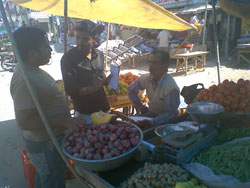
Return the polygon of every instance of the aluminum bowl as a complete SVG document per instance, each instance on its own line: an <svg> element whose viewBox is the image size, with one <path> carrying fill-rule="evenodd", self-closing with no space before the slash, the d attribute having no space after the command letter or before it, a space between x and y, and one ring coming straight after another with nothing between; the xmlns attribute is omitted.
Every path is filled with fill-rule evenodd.
<svg viewBox="0 0 250 188"><path fill-rule="evenodd" d="M189 104L187 108L187 112L191 117L193 120L201 123L214 123L219 120L219 118L220 114L224 112L224 107L218 104L205 102L194 102L196 103Z"/></svg>
<svg viewBox="0 0 250 188"><path fill-rule="evenodd" d="M126 153L122 154L118 156L107 159L97 160L89 160L77 158L71 155L67 152L63 146L63 144L65 141L67 137L67 135L63 138L61 146L62 150L66 156L70 158L78 168L83 168L84 170L95 171L95 172L106 171L111 170L115 168L119 167L125 163L131 158L132 158L138 147L141 143L143 139L143 134L140 128L133 124L129 123L131 125L138 129L140 136L140 140L138 144L129 151ZM127 121L126 124L128 124Z"/></svg>
<svg viewBox="0 0 250 188"><path fill-rule="evenodd" d="M160 126L159 125L156 129L155 127L155 134L160 137L163 137L168 135L176 131L182 131L186 129L183 127L175 126L178 124L165 124Z"/></svg>

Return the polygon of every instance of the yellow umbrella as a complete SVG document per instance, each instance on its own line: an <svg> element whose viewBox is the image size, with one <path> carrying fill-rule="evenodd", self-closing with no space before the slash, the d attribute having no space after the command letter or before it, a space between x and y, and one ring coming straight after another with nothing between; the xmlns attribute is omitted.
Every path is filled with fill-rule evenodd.
<svg viewBox="0 0 250 188"><path fill-rule="evenodd" d="M85 19L101 21L112 23L127 25L137 27L155 29L164 29L178 31L182 31L191 29L195 29L195 27L161 7L154 3L149 0L97 0L93 2L93 0L68 0L68 17ZM64 0L10 0L10 2L16 3L24 7L32 9L38 11L61 16L64 16Z"/></svg>

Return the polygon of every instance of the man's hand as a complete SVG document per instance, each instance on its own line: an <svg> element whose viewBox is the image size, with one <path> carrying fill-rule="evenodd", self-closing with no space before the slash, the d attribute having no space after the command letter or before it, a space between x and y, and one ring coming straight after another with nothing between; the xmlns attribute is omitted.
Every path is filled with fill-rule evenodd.
<svg viewBox="0 0 250 188"><path fill-rule="evenodd" d="M98 76L94 77L92 81L93 85L95 91L98 91L102 86L103 88L104 84L105 80L102 78Z"/></svg>
<svg viewBox="0 0 250 188"><path fill-rule="evenodd" d="M144 114L148 112L149 110L149 108L144 105L138 110L142 113L140 114Z"/></svg>
<svg viewBox="0 0 250 188"><path fill-rule="evenodd" d="M72 117L69 121L69 123L67 123L67 128L71 129L72 130L79 130L80 128L85 126L86 124L86 122L83 118L79 117Z"/></svg>
<svg viewBox="0 0 250 188"><path fill-rule="evenodd" d="M108 85L110 81L113 76L111 73L109 76L104 79L104 85Z"/></svg>
<svg viewBox="0 0 250 188"><path fill-rule="evenodd" d="M137 122L139 126L141 129L145 129L153 127L154 125L153 121L149 120L142 120Z"/></svg>

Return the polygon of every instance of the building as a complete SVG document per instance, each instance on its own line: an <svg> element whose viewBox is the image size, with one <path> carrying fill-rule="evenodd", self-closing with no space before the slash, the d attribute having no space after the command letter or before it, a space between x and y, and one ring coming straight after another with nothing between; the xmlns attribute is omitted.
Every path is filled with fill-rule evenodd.
<svg viewBox="0 0 250 188"><path fill-rule="evenodd" d="M190 23L191 18L196 15L200 23L204 24L206 28L203 28L203 32L200 35L196 34L188 41L190 42L195 42L201 44L206 44L207 48L211 53L215 53L214 35L213 24L213 18L211 0L156 0L157 4L174 13L186 21ZM216 5L216 9L217 13L216 22L218 29L218 34L219 44L222 54L226 55L235 48L237 39L241 36L241 24L242 20L228 14L221 9L220 9L219 5ZM184 39L186 35L187 37L187 32L175 32L176 38ZM207 9L207 15L205 14Z"/></svg>

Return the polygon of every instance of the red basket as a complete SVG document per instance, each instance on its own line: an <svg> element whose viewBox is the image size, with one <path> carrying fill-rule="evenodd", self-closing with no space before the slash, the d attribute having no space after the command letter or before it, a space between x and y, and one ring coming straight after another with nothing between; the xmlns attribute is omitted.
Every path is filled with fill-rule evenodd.
<svg viewBox="0 0 250 188"><path fill-rule="evenodd" d="M36 170L34 166L32 164L29 158L25 149L21 151L22 155L22 158L24 170L24 176L27 181L28 181L29 187L30 188L34 188L35 186L35 180ZM72 173L68 167L67 165L66 172L66 179L69 179L74 177L73 173ZM70 159L69 158L70 164L74 166L74 162Z"/></svg>
<svg viewBox="0 0 250 188"><path fill-rule="evenodd" d="M28 181L29 187L30 188L34 188L35 186L35 179L36 171L35 167L31 164L30 159L28 158L26 150L22 150L22 158L24 170L24 176L27 181Z"/></svg>

